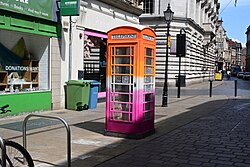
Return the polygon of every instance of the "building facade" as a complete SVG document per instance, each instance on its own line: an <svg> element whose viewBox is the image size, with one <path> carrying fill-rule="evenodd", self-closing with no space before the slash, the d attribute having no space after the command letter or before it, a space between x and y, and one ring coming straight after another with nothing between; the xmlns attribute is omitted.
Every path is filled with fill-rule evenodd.
<svg viewBox="0 0 250 167"><path fill-rule="evenodd" d="M181 74L186 76L186 84L198 82L208 79L213 76L216 56L215 53L215 31L218 18L219 4L217 0L180 0L176 1L172 0L144 0L144 13L140 17L140 23L143 25L148 25L154 28L157 35L157 45L156 56L157 54L156 84L162 85L164 80L166 56L166 36L167 28L163 13L166 9L169 3L174 14L173 20L170 25L171 44L168 57L168 71L169 85L174 85L176 81L176 77L178 74L178 59L176 56L176 35L179 34L182 28L186 31L187 48L186 55L181 62Z"/></svg>
<svg viewBox="0 0 250 167"><path fill-rule="evenodd" d="M241 58L242 56L242 47L241 43L240 43L236 41L231 40L233 39L229 39L228 42L228 46L230 54L231 60L231 66L242 66Z"/></svg>
<svg viewBox="0 0 250 167"><path fill-rule="evenodd" d="M236 42L236 57L235 64L242 67L241 56L242 58L242 44L240 42Z"/></svg>
<svg viewBox="0 0 250 167"><path fill-rule="evenodd" d="M0 65L0 100L3 104L8 104L13 107L11 109L17 112L56 109L66 108L66 103L67 81L81 79L86 79L97 80L101 82L102 91L105 92L106 82L106 59L105 55L106 49L107 32L115 27L123 25L139 25L139 16L143 11L140 1L136 0L115 0L111 1L107 0L79 0L79 14L72 16L61 15L61 5L58 0L47 0L47 3L35 1L18 1L12 0L0 3L0 30L1 52ZM29 9L31 5L35 10L24 11L20 11L12 6L20 6L20 9ZM17 94L21 99L17 100ZM15 54L11 54L12 50ZM28 101L23 97L27 97Z"/></svg>
<svg viewBox="0 0 250 167"><path fill-rule="evenodd" d="M106 54L107 32L115 27L125 25L139 25L139 16L143 13L141 2L137 0L80 0L80 11L79 16L72 16L70 21L70 16L62 16L62 48L63 58L61 61L61 69L63 74L60 79L61 80L60 87L61 87L60 94L60 99L57 99L61 102L60 107L63 108L65 104L65 83L69 80L81 79L88 80L96 80L101 83L98 97L106 97L105 90L106 92ZM70 43L70 33L71 35L71 41ZM67 75L69 71L71 75ZM69 45L71 42L71 47Z"/></svg>
<svg viewBox="0 0 250 167"><path fill-rule="evenodd" d="M242 50L241 62L242 70L245 71L246 71L246 47L243 47Z"/></svg>
<svg viewBox="0 0 250 167"><path fill-rule="evenodd" d="M230 53L228 49L228 39L226 34L226 30L223 27L223 23L222 19L220 20L218 20L216 31L216 62L218 66L217 65L217 70L224 70L224 71L230 67L231 63L231 57L229 53ZM220 68L219 66L220 64Z"/></svg>
<svg viewBox="0 0 250 167"><path fill-rule="evenodd" d="M225 72L225 70L229 70L234 66L240 67L243 70L245 70L246 62L245 51L243 57L243 48L241 43L228 38L226 32L226 31L223 27L223 23L222 19L220 20L218 20L218 22L216 32L216 52L217 56L216 58L216 62L224 68L222 68Z"/></svg>
<svg viewBox="0 0 250 167"><path fill-rule="evenodd" d="M250 26L247 28L246 35L247 40L246 45L246 71L250 71Z"/></svg>
<svg viewBox="0 0 250 167"><path fill-rule="evenodd" d="M16 114L20 112L29 112L39 110L50 110L55 102L53 97L58 97L59 92L57 90L59 80L55 79L51 76L58 75L58 71L57 62L54 61L56 57L61 57L60 51L59 53L61 40L60 39L60 22L57 13L59 9L57 6L56 1L46 0L42 2L20 1L16 1L15 0L2 2L0 4L0 67L0 97L1 105L9 104L12 111L10 114Z"/></svg>

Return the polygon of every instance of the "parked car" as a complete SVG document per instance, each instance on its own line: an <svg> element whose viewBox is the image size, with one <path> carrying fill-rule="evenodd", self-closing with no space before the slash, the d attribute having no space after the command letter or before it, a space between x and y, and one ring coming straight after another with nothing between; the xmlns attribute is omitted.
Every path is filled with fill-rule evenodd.
<svg viewBox="0 0 250 167"><path fill-rule="evenodd" d="M246 80L250 79L250 72L245 72L243 75L242 79L245 80Z"/></svg>
<svg viewBox="0 0 250 167"><path fill-rule="evenodd" d="M243 78L244 72L238 72L237 74L237 78Z"/></svg>
<svg viewBox="0 0 250 167"><path fill-rule="evenodd" d="M231 69L231 75L232 77L236 77L238 72L241 72L241 70L240 66L232 66Z"/></svg>

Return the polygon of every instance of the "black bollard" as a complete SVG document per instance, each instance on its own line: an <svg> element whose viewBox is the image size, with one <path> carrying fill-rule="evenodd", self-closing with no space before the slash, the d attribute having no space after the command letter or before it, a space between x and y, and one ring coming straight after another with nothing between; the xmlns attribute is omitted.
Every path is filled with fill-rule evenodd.
<svg viewBox="0 0 250 167"><path fill-rule="evenodd" d="M237 97L237 80L235 80L235 97Z"/></svg>
<svg viewBox="0 0 250 167"><path fill-rule="evenodd" d="M208 80L210 81L210 86L209 97L212 97L212 80Z"/></svg>
<svg viewBox="0 0 250 167"><path fill-rule="evenodd" d="M180 83L181 85L180 77L180 73L178 76L178 87L177 94L177 98L180 98L180 85L181 87Z"/></svg>

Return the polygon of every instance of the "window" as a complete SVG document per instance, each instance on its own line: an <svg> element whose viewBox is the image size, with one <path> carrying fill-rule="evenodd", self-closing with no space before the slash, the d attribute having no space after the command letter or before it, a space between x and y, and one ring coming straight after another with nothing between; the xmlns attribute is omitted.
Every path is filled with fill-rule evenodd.
<svg viewBox="0 0 250 167"><path fill-rule="evenodd" d="M50 81L49 72L50 74L49 65L49 43L50 45L49 37L43 36L39 36L39 39L35 39L36 37L21 33L17 35L13 35L13 32L9 31L1 31L0 36L5 40L0 45L0 94L5 93L23 92L27 92L40 90L46 90L50 89ZM12 48L10 47L13 42L15 44ZM7 37L11 36L10 39Z"/></svg>
<svg viewBox="0 0 250 167"><path fill-rule="evenodd" d="M153 0L144 0L143 7L143 13L144 13L147 14L145 13L152 14L153 12Z"/></svg>
<svg viewBox="0 0 250 167"><path fill-rule="evenodd" d="M118 47L113 47L111 48L112 52L111 57L111 63L112 67L111 71L112 75L111 101L111 119L116 121L131 122L132 122L133 116L132 118L133 104L133 89L134 91L133 84L133 76L134 78L133 73L134 51L134 47L126 46L119 47L117 46Z"/></svg>

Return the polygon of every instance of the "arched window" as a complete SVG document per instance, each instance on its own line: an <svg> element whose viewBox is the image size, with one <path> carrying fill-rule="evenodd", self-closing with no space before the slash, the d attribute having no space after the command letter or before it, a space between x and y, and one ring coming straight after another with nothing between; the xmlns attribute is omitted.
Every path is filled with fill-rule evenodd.
<svg viewBox="0 0 250 167"><path fill-rule="evenodd" d="M152 14L153 12L153 0L144 0L143 7L143 13L148 14Z"/></svg>

